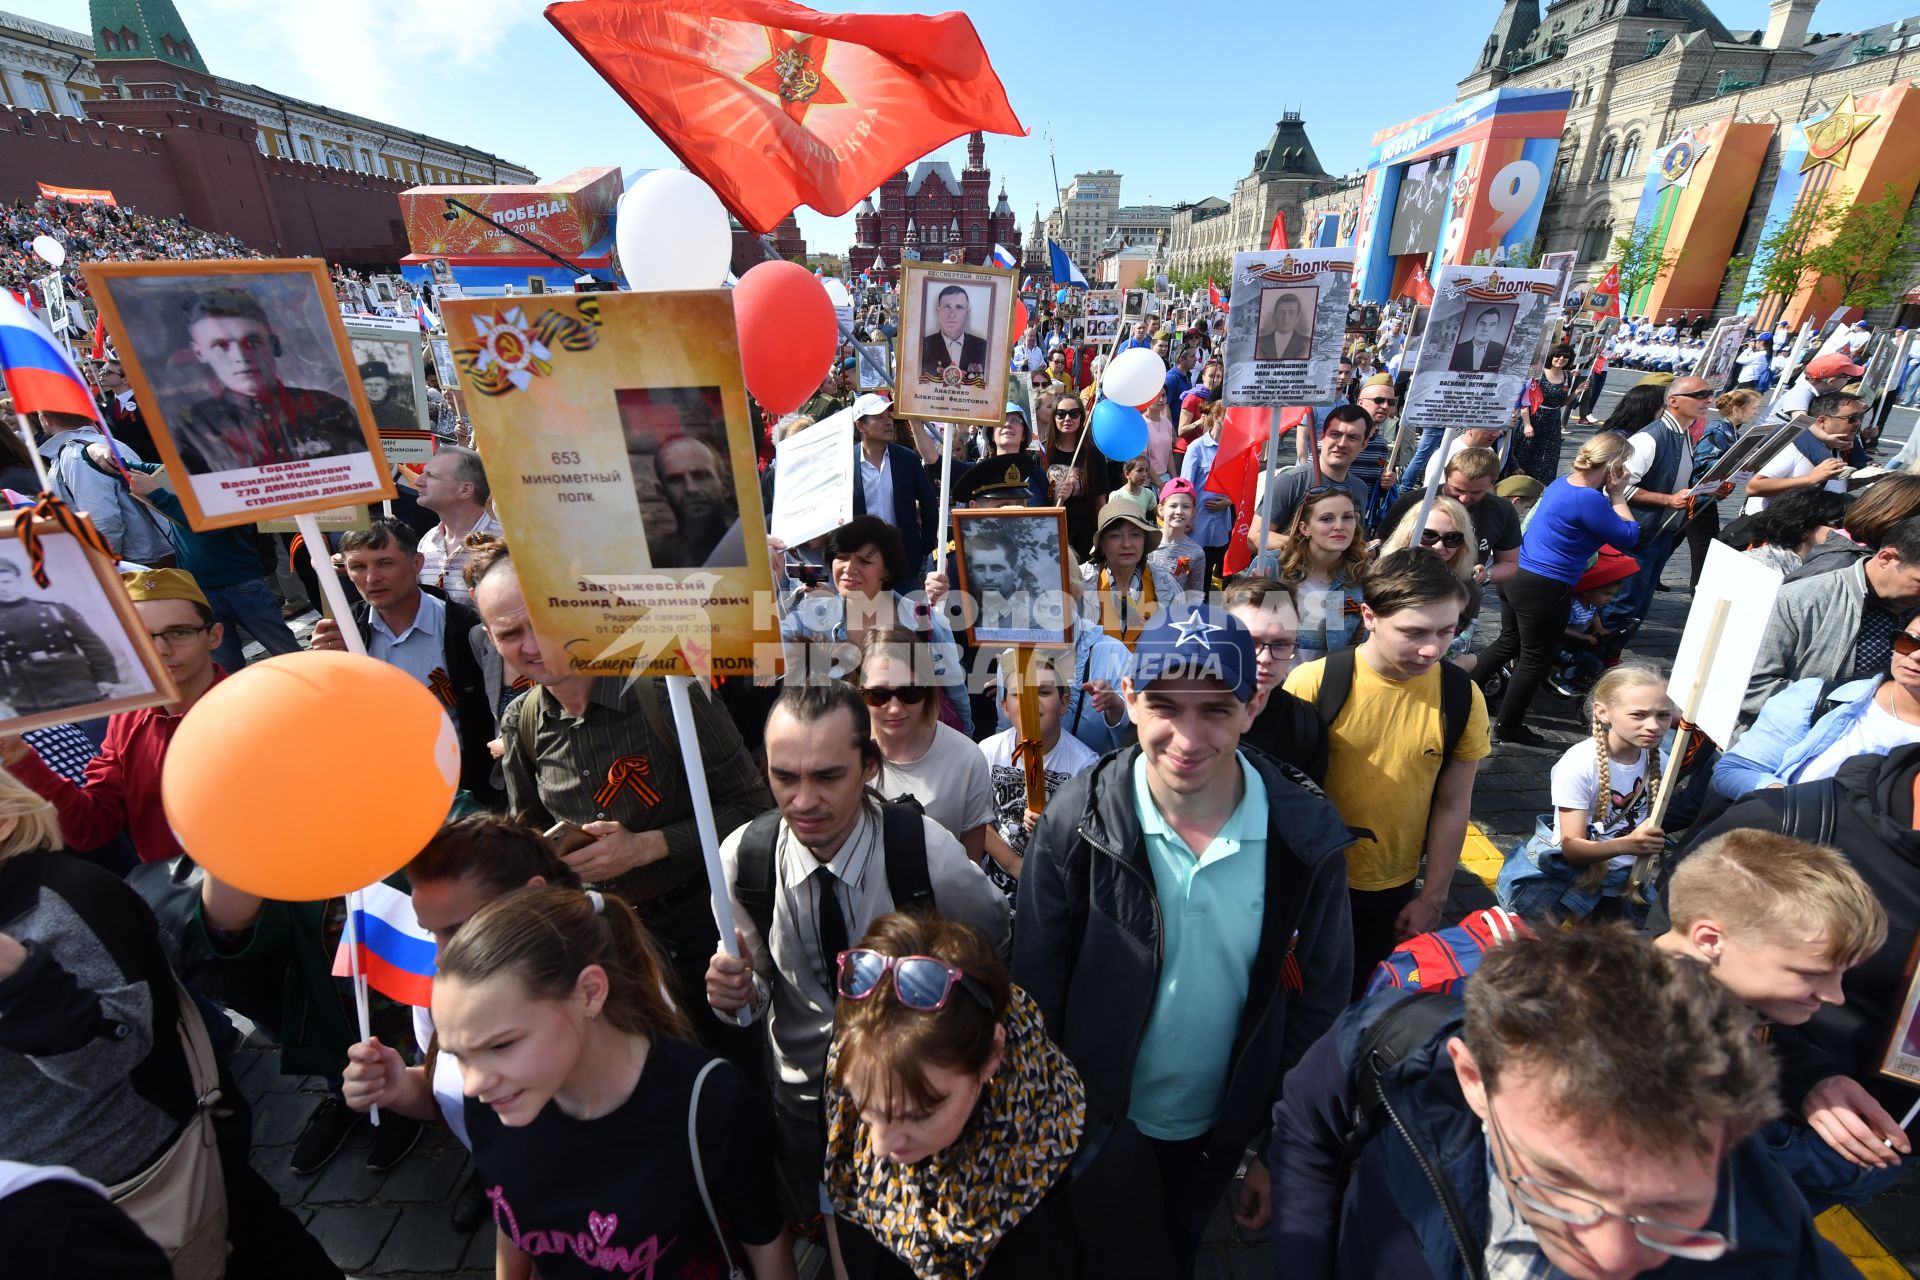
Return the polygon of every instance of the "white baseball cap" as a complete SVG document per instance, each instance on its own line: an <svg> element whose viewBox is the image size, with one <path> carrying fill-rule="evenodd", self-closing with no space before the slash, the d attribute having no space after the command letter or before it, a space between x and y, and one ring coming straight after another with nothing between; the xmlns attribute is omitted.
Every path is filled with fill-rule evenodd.
<svg viewBox="0 0 1920 1280"><path fill-rule="evenodd" d="M860 395L855 401L852 407L853 415L856 419L879 414L891 411L891 402L887 397L871 392Z"/></svg>

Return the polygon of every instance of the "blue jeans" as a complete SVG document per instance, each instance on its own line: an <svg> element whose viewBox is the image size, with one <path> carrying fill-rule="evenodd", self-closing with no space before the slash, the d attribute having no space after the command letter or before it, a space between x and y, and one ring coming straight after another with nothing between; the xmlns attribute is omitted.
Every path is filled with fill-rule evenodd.
<svg viewBox="0 0 1920 1280"><path fill-rule="evenodd" d="M216 618L226 629L213 659L229 672L239 670L244 664L244 634L257 642L272 656L300 651L300 643L282 617L280 604L263 578L230 586L203 588Z"/></svg>
<svg viewBox="0 0 1920 1280"><path fill-rule="evenodd" d="M1837 1205L1865 1205L1913 1170L1911 1158L1886 1169L1867 1169L1849 1162L1807 1125L1788 1119L1776 1119L1760 1131L1769 1154L1800 1190L1815 1215Z"/></svg>
<svg viewBox="0 0 1920 1280"><path fill-rule="evenodd" d="M1615 645L1624 643L1644 618L1665 565L1679 542L1680 533L1674 532L1656 538L1650 542L1626 550L1639 561L1640 569L1624 588L1602 611L1602 621L1610 635L1616 637Z"/></svg>

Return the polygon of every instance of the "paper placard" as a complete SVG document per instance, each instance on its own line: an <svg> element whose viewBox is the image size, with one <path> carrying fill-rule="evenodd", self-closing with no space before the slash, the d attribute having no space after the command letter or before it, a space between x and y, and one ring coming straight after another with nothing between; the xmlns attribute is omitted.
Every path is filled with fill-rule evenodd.
<svg viewBox="0 0 1920 1280"><path fill-rule="evenodd" d="M1403 430L1503 428L1512 421L1517 403L1531 374L1532 359L1552 321L1561 274L1557 271L1474 266L1443 266L1434 281L1434 300L1402 414Z"/></svg>
<svg viewBox="0 0 1920 1280"><path fill-rule="evenodd" d="M769 521L769 534L789 547L796 547L845 524L853 518L855 473L854 415L849 407L802 431L788 436L775 446L773 505Z"/></svg>
<svg viewBox="0 0 1920 1280"><path fill-rule="evenodd" d="M1669 695L1677 705L1686 705L1695 675L1705 662L1705 686L1696 723L1716 744L1730 744L1739 723L1740 710L1783 578L1782 573L1716 540L1710 545L1672 668ZM1729 609L1715 654L1702 653L1717 601L1728 600Z"/></svg>
<svg viewBox="0 0 1920 1280"><path fill-rule="evenodd" d="M1346 336L1347 308L1354 262L1352 249L1261 251L1235 254L1228 310L1224 402L1231 407L1274 407L1329 404L1336 398L1337 367Z"/></svg>

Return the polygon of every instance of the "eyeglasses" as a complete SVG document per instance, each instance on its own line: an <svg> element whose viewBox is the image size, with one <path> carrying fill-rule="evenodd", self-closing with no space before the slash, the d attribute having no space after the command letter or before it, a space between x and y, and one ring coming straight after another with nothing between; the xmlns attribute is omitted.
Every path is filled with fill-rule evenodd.
<svg viewBox="0 0 1920 1280"><path fill-rule="evenodd" d="M1487 1117L1500 1157L1501 1173L1519 1204L1558 1223L1589 1228L1611 1217L1630 1225L1639 1244L1667 1255L1695 1261L1715 1261L1736 1248L1737 1205L1733 1183L1727 1182L1728 1206L1726 1233L1674 1224L1656 1218L1616 1212L1592 1200L1510 1170L1514 1158L1494 1112L1492 1094L1487 1095ZM1725 1163L1722 1159L1716 1191L1725 1174Z"/></svg>
<svg viewBox="0 0 1920 1280"><path fill-rule="evenodd" d="M1284 641L1252 642L1256 657L1263 656L1279 661L1290 660L1297 655L1297 643L1294 639Z"/></svg>
<svg viewBox="0 0 1920 1280"><path fill-rule="evenodd" d="M1866 411L1862 411L1850 414L1840 414L1830 415L1832 420L1843 423L1851 424L1859 421L1866 416Z"/></svg>
<svg viewBox="0 0 1920 1280"><path fill-rule="evenodd" d="M837 958L838 967L837 990L842 997L852 1000L865 1000L876 993L887 974L892 973L894 995L902 1006L919 1012L932 1013L945 1008L955 987L962 987L986 1009L993 1010L993 1002L983 987L961 970L931 956L893 957L871 949L855 948L841 952Z"/></svg>
<svg viewBox="0 0 1920 1280"><path fill-rule="evenodd" d="M896 699L904 706L917 706L925 700L929 692L926 688L913 686L896 687L880 686L868 686L861 689L860 694L863 701L871 708L877 709Z"/></svg>
<svg viewBox="0 0 1920 1280"><path fill-rule="evenodd" d="M197 637L210 632L210 624L196 627L180 626L167 628L158 632L150 632L149 635L155 644L169 647L189 643Z"/></svg>
<svg viewBox="0 0 1920 1280"><path fill-rule="evenodd" d="M1420 539L1423 546L1441 545L1449 550L1456 550L1465 543L1465 535L1458 531L1442 532L1429 528L1423 530Z"/></svg>

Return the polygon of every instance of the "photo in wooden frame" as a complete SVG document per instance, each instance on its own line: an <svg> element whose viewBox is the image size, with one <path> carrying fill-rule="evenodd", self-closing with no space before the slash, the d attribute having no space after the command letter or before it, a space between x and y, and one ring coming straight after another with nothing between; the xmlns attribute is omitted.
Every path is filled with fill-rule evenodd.
<svg viewBox="0 0 1920 1280"><path fill-rule="evenodd" d="M896 413L903 417L992 426L1002 421L1010 372L1011 326L1016 281L1012 270L972 266L908 261L901 266L901 330L895 347Z"/></svg>
<svg viewBox="0 0 1920 1280"><path fill-rule="evenodd" d="M978 647L994 645L1071 645L1074 599L1069 588L1070 564L1065 509L1004 507L953 511L959 591L964 598L968 643Z"/></svg>
<svg viewBox="0 0 1920 1280"><path fill-rule="evenodd" d="M395 487L380 452L369 407L325 264L316 259L225 259L221 260L87 263L82 268L190 524L198 531L394 498Z"/></svg>
<svg viewBox="0 0 1920 1280"><path fill-rule="evenodd" d="M0 511L0 733L13 734L53 724L80 722L119 712L178 701L178 691L121 581L114 562L77 536L42 521L37 531L48 586L40 587L16 530L26 511Z"/></svg>
<svg viewBox="0 0 1920 1280"><path fill-rule="evenodd" d="M1920 939L1916 939L1908 958L1905 972L1904 993L1898 1006L1879 1064L1879 1074L1911 1086L1920 1087Z"/></svg>

